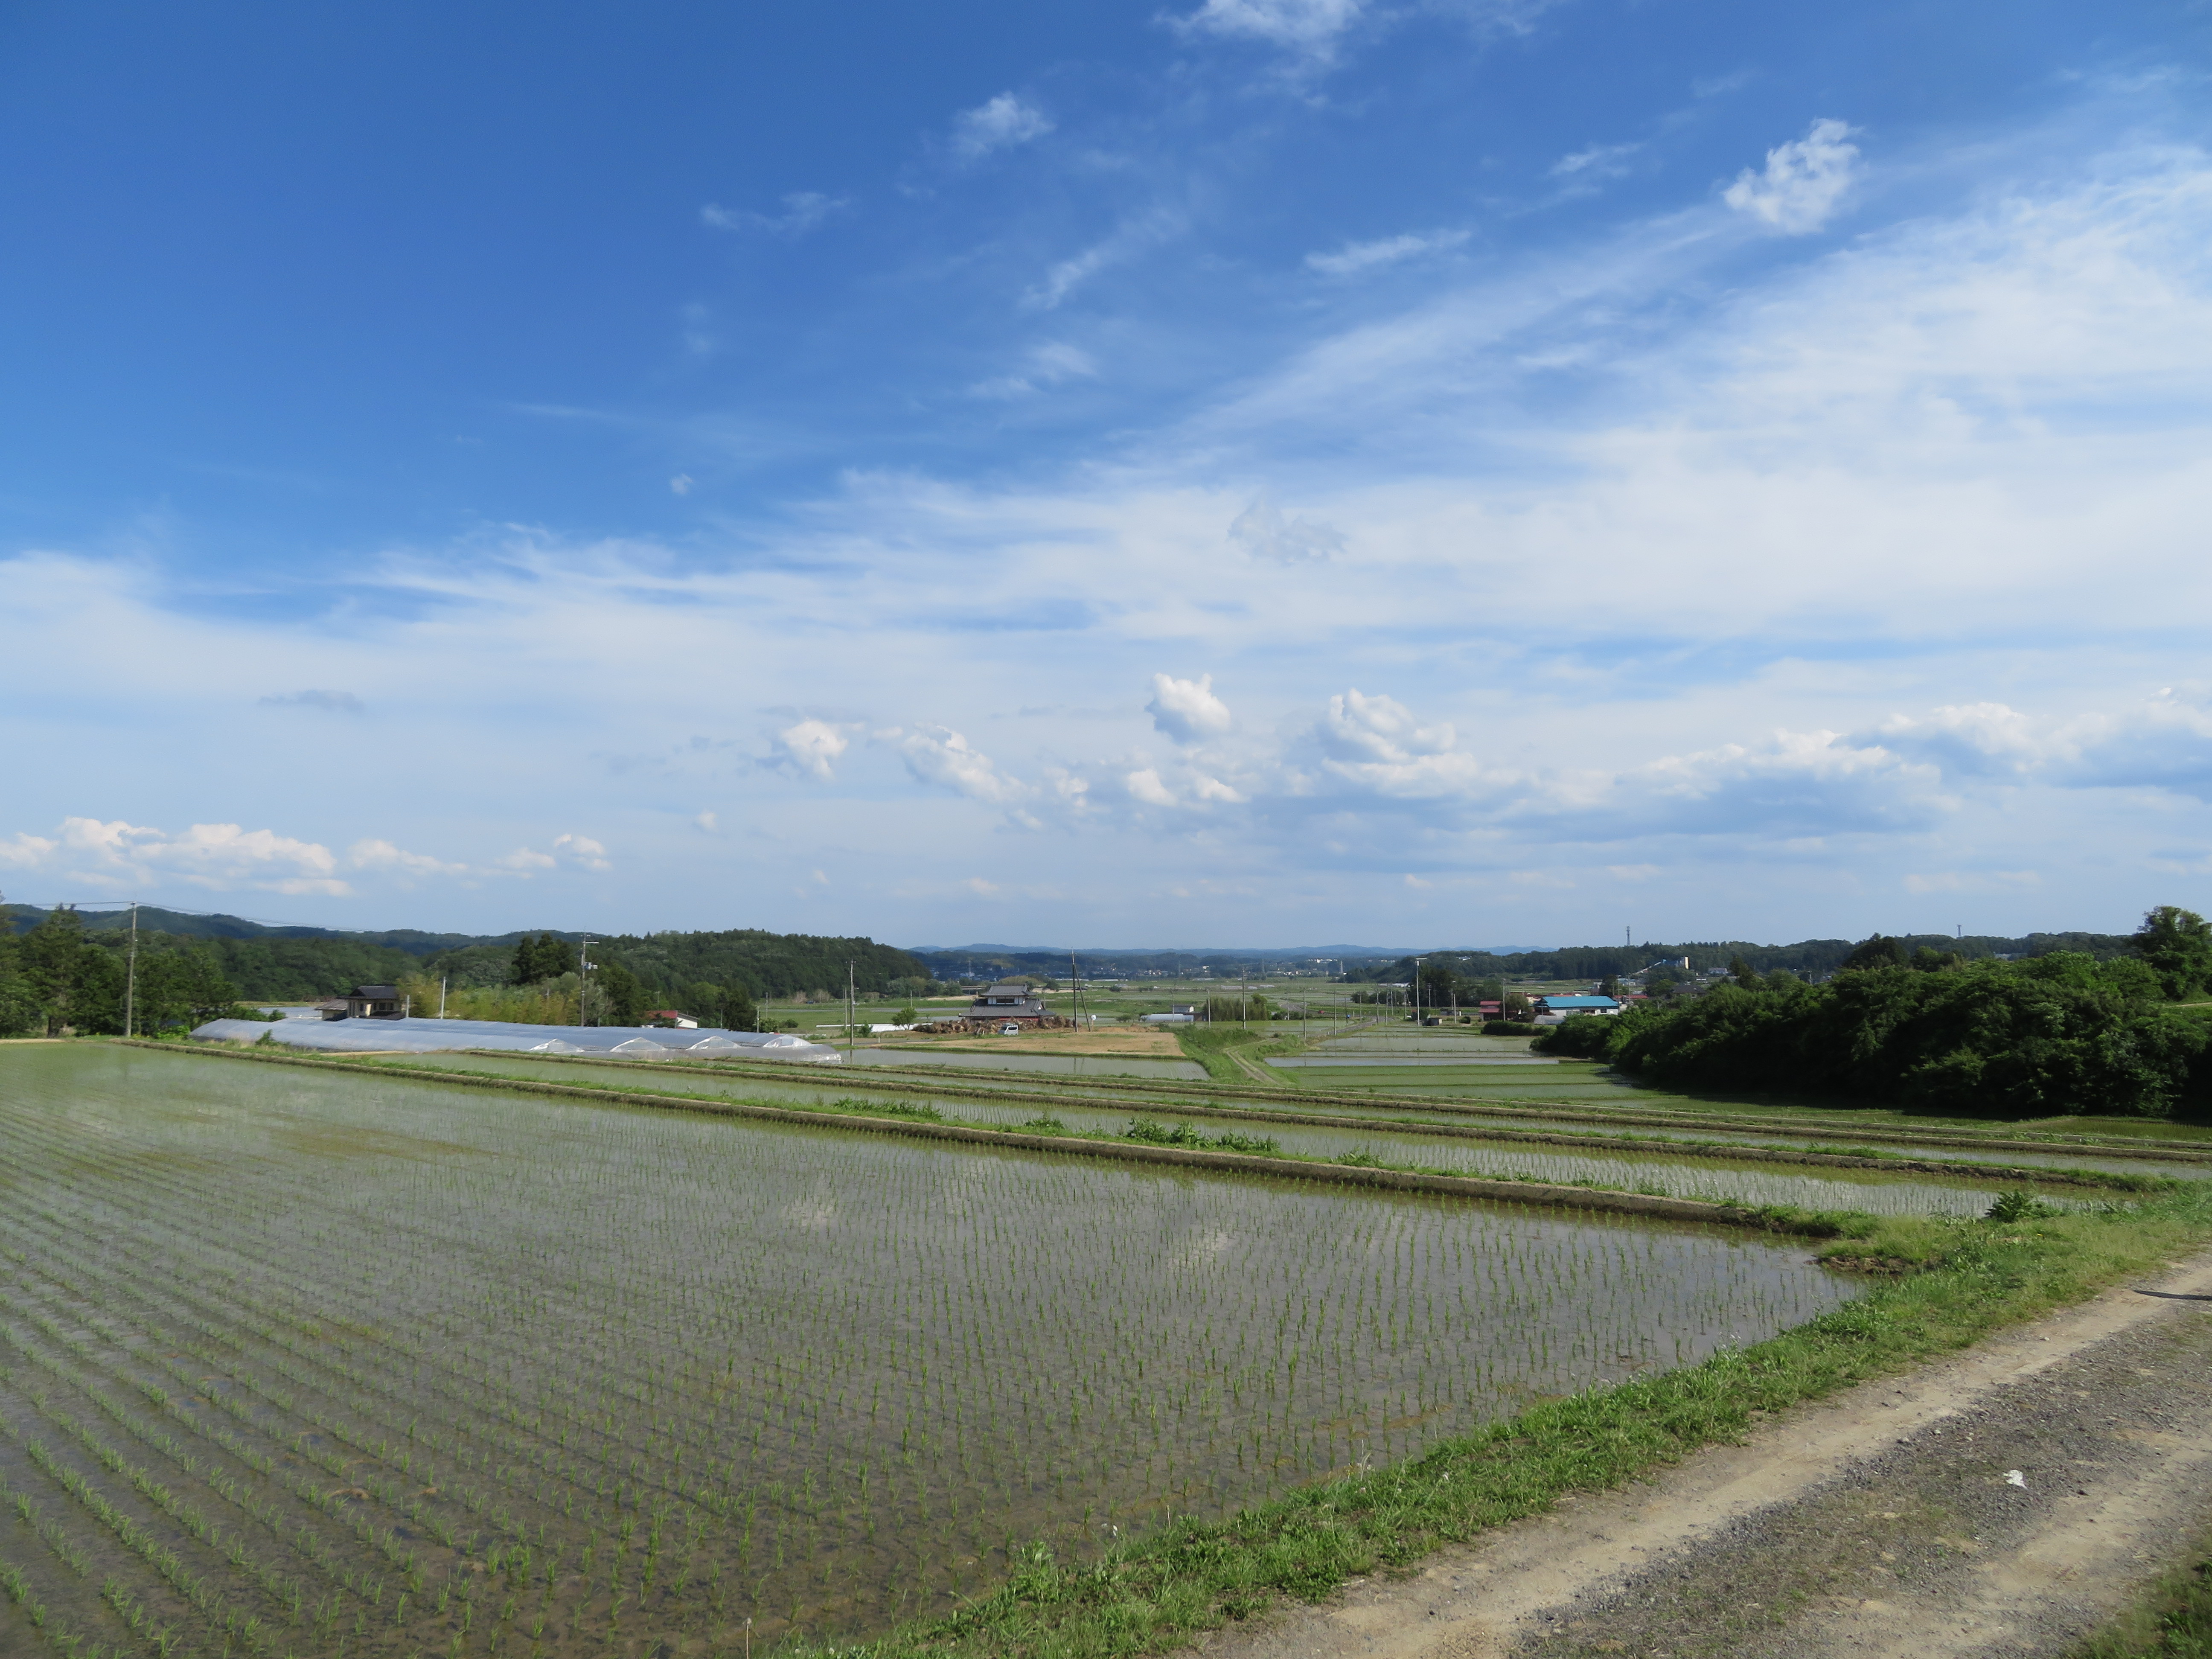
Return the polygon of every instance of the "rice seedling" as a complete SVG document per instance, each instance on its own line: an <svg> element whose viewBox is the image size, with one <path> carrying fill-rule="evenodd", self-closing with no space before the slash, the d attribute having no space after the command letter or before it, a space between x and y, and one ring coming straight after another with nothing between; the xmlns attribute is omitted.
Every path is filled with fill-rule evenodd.
<svg viewBox="0 0 2212 1659"><path fill-rule="evenodd" d="M1658 1371L1803 1322L1848 1294L1795 1248L1754 1237L1313 1182L1104 1163L1074 1153L908 1140L105 1048L0 1054L0 1470L27 1595L80 1639L135 1653L563 1656L663 1641L853 1637L999 1582L1041 1544L1069 1560L1178 1516L1219 1515L1318 1476L1373 1467L1588 1382ZM1265 1153L1277 1142L1219 1126L1152 1123L1139 1139Z"/></svg>

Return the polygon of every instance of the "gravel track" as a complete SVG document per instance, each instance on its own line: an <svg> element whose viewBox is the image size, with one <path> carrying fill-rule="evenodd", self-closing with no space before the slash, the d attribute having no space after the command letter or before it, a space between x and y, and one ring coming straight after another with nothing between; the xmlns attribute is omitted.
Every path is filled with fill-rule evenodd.
<svg viewBox="0 0 2212 1659"><path fill-rule="evenodd" d="M1656 1659L1920 1659L1920 1656L2060 1656L2123 1607L2197 1537L2212 1512L2212 1254L1912 1373L1776 1415L1738 1446L1711 1448L1648 1483L1565 1500L1556 1510L1437 1554L1413 1577L1358 1582L1331 1600L1214 1633L1200 1644L1210 1659L1559 1659L1623 1653Z"/></svg>

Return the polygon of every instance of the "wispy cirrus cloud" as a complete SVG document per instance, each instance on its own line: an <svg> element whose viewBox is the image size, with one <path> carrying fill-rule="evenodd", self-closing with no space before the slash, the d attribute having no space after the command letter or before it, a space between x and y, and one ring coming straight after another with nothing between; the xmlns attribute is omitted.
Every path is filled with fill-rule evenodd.
<svg viewBox="0 0 2212 1659"><path fill-rule="evenodd" d="M1024 352L1021 368L1017 372L980 381L969 388L973 396L1008 400L1027 397L1072 380L1095 379L1099 372L1097 362L1091 354L1070 342L1054 340L1038 343Z"/></svg>
<svg viewBox="0 0 2212 1659"><path fill-rule="evenodd" d="M1462 246L1468 241L1472 233L1463 229L1443 229L1347 244L1331 253L1310 252L1304 262L1308 268L1328 276L1344 277Z"/></svg>
<svg viewBox="0 0 2212 1659"><path fill-rule="evenodd" d="M304 690L292 693L264 695L257 700L263 707L308 708L327 713L361 714L366 713L366 704L352 692L328 690Z"/></svg>
<svg viewBox="0 0 2212 1659"><path fill-rule="evenodd" d="M748 210L728 209L712 203L700 208L700 222L709 228L735 231L749 231L794 240L808 234L850 206L848 199L814 191L796 191L783 196L781 213L765 214Z"/></svg>

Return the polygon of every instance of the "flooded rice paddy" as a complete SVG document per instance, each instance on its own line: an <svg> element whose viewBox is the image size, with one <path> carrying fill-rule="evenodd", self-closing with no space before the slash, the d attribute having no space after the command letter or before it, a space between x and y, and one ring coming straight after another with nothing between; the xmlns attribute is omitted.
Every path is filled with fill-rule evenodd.
<svg viewBox="0 0 2212 1659"><path fill-rule="evenodd" d="M1662 1370L1796 1324L1850 1292L1784 1242L1547 1211L707 1117L88 1045L0 1049L0 1477L9 1489L0 1557L66 1650L222 1656L653 1652L662 1642L865 1634L987 1585L1033 1539L1074 1556L1172 1512L1220 1513L1328 1471L1384 1460L1589 1382Z"/></svg>
<svg viewBox="0 0 2212 1659"><path fill-rule="evenodd" d="M1022 1073L1048 1078L1120 1077L1201 1081L1207 1076L1203 1067L1192 1060L1151 1057L930 1050L910 1048L857 1048L848 1055L846 1064L864 1066L945 1066L962 1069Z"/></svg>
<svg viewBox="0 0 2212 1659"><path fill-rule="evenodd" d="M1392 1128L1378 1115L1374 1129L1254 1119L1248 1131L1294 1154L1329 1158L1364 1153L1391 1164L1559 1182L1587 1182L1669 1196L1893 1214L1981 1214L1991 1201L1992 1188L1972 1181L1925 1174L1748 1164L1640 1142L1635 1148L1572 1148L1480 1139L1482 1119L1438 1115L1429 1121L1460 1133L1447 1137ZM1016 1127L1038 1116L1037 1104L890 1093L871 1096L850 1079L766 1076L756 1068L727 1073L642 1066L621 1068L523 1056L443 1055L419 1061L378 1062L392 1069L457 1069L579 1086L655 1090L817 1109L842 1100L864 1112L872 1104L892 1113L927 1106L950 1121ZM1053 1101L1049 1114L1073 1133L1121 1137L1139 1117L1173 1123L1176 1104L1141 1103L1123 1106L1070 1096ZM2058 1168L2112 1168L2123 1173L2212 1175L2212 1168L2059 1154L2019 1156L1930 1149L1931 1157ZM1527 1123L1512 1125L1596 1136L1590 1125ZM1216 1135L1237 1125L1212 1116L1194 1121L1201 1132ZM1361 1115L1333 1104L1315 1109L1335 1117ZM1803 1148L1803 1140L1768 1137L1785 1148ZM1232 1111L1247 1102L1224 1102L1219 1109ZM1297 1110L1295 1098L1271 1109Z"/></svg>

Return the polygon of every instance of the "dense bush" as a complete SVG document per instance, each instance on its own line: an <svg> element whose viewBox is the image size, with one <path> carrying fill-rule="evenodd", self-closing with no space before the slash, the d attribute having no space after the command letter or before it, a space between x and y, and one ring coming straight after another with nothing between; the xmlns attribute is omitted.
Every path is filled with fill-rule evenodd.
<svg viewBox="0 0 2212 1659"><path fill-rule="evenodd" d="M2017 963L1965 963L1924 950L1905 960L1881 951L1822 987L1773 979L1721 986L1686 1002L1607 1018L1572 1018L1535 1045L1546 1053L1603 1060L1649 1079L1676 1086L1845 1095L1940 1111L2022 1117L2081 1113L2167 1114L2205 1105L2212 1077L2207 1027L2165 1005L2172 974L2137 957L2099 962L2086 953L2058 953Z"/></svg>

